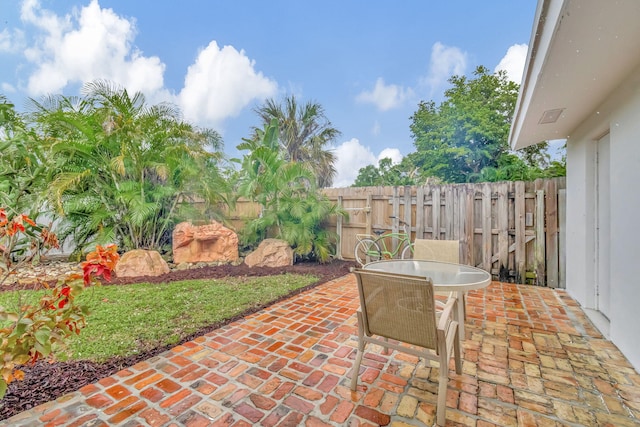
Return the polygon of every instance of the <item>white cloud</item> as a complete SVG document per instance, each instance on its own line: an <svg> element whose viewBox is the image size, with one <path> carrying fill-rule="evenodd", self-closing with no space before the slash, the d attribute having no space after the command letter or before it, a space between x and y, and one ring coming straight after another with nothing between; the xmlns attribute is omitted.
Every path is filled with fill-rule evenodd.
<svg viewBox="0 0 640 427"><path fill-rule="evenodd" d="M396 164L400 163L403 157L403 156L397 148L384 148L378 156L378 162L383 159L385 158L389 158L392 160L392 164Z"/></svg>
<svg viewBox="0 0 640 427"><path fill-rule="evenodd" d="M1 89L3 93L14 93L16 92L16 88L12 85L8 83L4 82L0 84L0 89Z"/></svg>
<svg viewBox="0 0 640 427"><path fill-rule="evenodd" d="M255 100L261 100L275 94L277 90L277 83L254 69L255 63L246 56L244 50L239 52L231 46L225 46L219 49L216 42L212 41L207 47L200 52L194 64L189 67L185 80L184 87L178 96L179 102L187 119L203 124L211 121L218 124L226 118L238 115L241 110Z"/></svg>
<svg viewBox="0 0 640 427"><path fill-rule="evenodd" d="M333 150L337 159L335 166L338 174L334 180L333 187L338 188L347 187L353 184L358 175L359 169L371 164L377 164L377 160L375 156L368 147L363 146L356 137L343 143Z"/></svg>
<svg viewBox="0 0 640 427"><path fill-rule="evenodd" d="M379 121L376 120L371 130L371 132L373 136L377 136L380 134L381 130L381 126L379 122Z"/></svg>
<svg viewBox="0 0 640 427"><path fill-rule="evenodd" d="M437 41L432 47L429 70L429 74L422 79L422 83L430 89L432 94L438 89L443 86L452 75L464 75L467 65L467 53L456 47L447 46Z"/></svg>
<svg viewBox="0 0 640 427"><path fill-rule="evenodd" d="M525 64L528 50L528 46L525 44L517 44L510 46L506 53L494 70L496 73L502 70L506 71L507 77L510 80L516 83L520 84L521 82Z"/></svg>
<svg viewBox="0 0 640 427"><path fill-rule="evenodd" d="M24 49L24 33L17 29L10 32L6 27L5 29L0 32L0 53L13 53L18 52Z"/></svg>
<svg viewBox="0 0 640 427"><path fill-rule="evenodd" d="M61 32L68 30L71 26L70 16L66 16L62 19L50 11L41 9L40 1L36 0L24 0L21 10L21 19L25 22L31 23L45 30L46 31L59 37Z"/></svg>
<svg viewBox="0 0 640 427"><path fill-rule="evenodd" d="M97 0L92 0L88 5L63 16L42 8L38 0L24 0L21 12L22 21L37 28L35 42L24 50L25 58L35 67L28 77L27 90L31 96L62 92L71 85L78 85L99 79L105 79L134 92L143 92L150 103L170 101L180 105L186 119L208 127L219 127L226 118L235 116L252 102L274 95L277 90L277 83L265 77L255 69L255 64L243 51L239 52L231 46L225 46L219 49L215 40L199 52L195 62L186 71L184 86L175 96L164 86L165 65L158 56L146 56L134 44L137 33L135 20L122 17L109 8L102 8ZM7 49L12 36L4 30L0 35L0 49Z"/></svg>
<svg viewBox="0 0 640 427"><path fill-rule="evenodd" d="M468 54L459 48L445 45L437 41L432 47L428 73L420 79L418 87L426 87L429 93L428 96L432 96L444 86L452 75L464 75L467 66ZM410 87L404 87L393 84L386 85L383 78L378 78L372 91L364 91L357 95L356 101L375 105L381 111L386 111L400 107L408 100L414 97L415 93L414 89ZM379 132L379 127L374 127L374 132Z"/></svg>
<svg viewBox="0 0 640 427"><path fill-rule="evenodd" d="M381 111L385 111L402 106L406 99L412 96L413 92L411 88L406 89L400 86L392 84L386 85L382 78L378 78L372 91L363 91L356 97L356 101L364 103L369 103L374 105Z"/></svg>
<svg viewBox="0 0 640 427"><path fill-rule="evenodd" d="M29 0L24 3L21 16L24 21L37 27L44 33L35 44L25 51L25 57L37 67L29 77L27 90L32 95L60 92L70 84L87 82L98 79L106 79L123 86L133 92L140 91L146 94L152 94L163 89L163 75L165 66L157 56L147 57L131 45L136 36L135 21L130 21L115 14L112 9L104 9L94 0L71 15L60 17L49 11L40 8L40 4L35 0Z"/></svg>
<svg viewBox="0 0 640 427"><path fill-rule="evenodd" d="M360 169L370 165L379 165L379 161L384 158L391 158L393 164L399 163L403 157L399 150L395 148L386 148L382 150L378 156L375 156L369 147L362 145L357 138L353 138L343 143L333 150L337 159L335 166L338 174L334 180L333 187L338 188L347 187L353 184L358 175Z"/></svg>

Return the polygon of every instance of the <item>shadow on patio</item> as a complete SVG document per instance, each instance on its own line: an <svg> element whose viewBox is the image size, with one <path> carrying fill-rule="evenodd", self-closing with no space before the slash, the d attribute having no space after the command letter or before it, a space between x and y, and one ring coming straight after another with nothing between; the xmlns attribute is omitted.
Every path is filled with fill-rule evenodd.
<svg viewBox="0 0 640 427"><path fill-rule="evenodd" d="M354 275L349 275L282 302L84 388L4 421L4 425L20 426L53 425L99 425L278 426L375 426L379 425L410 426L433 425L437 372L411 356L395 352L385 356L376 346L367 346L358 392L350 392L349 379L357 345L355 312L359 305ZM467 301L467 324L462 376L452 372L447 395L447 425L476 426L623 426L640 425L640 378L616 347L600 335L579 307L564 291L494 282L486 290L470 292Z"/></svg>

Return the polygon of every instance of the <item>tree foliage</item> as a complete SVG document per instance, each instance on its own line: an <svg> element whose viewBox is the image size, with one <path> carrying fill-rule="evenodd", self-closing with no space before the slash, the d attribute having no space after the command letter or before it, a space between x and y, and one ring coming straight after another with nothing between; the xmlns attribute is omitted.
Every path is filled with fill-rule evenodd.
<svg viewBox="0 0 640 427"><path fill-rule="evenodd" d="M64 219L65 228L60 232L62 239L71 236L79 249L107 242L116 242L125 250L136 248L161 249L176 221L189 215L184 209L189 208L188 199L197 195L212 204L224 199L225 182L219 170L221 138L215 131L198 129L182 120L176 107L169 104L148 105L142 93L130 94L125 90L102 80L85 85L82 97L50 96L39 102L31 99L31 118L41 138L41 145L49 154L49 202Z"/></svg>
<svg viewBox="0 0 640 427"><path fill-rule="evenodd" d="M447 182L466 182L479 180L484 168L499 168L500 159L509 153L508 138L511 120L518 94L518 85L508 80L504 71L494 74L484 67L478 67L474 73L474 78L470 79L464 76L452 76L449 80L452 86L445 93L445 100L437 108L434 102L421 102L416 113L412 117L411 131L417 151L409 156L411 163L418 168L422 177L435 176Z"/></svg>
<svg viewBox="0 0 640 427"><path fill-rule="evenodd" d="M244 156L237 188L238 195L245 197L260 204L261 212L259 217L249 222L243 231L243 240L247 245L252 245L265 238L271 236L287 241L299 256L313 258L321 262L329 261L335 249L336 235L327 231L324 226L329 217L336 214L345 214L317 190L314 173L309 169L307 164L288 160L279 148L278 121L274 119L262 130L258 130L252 139L246 139L236 148L250 151Z"/></svg>
<svg viewBox="0 0 640 427"><path fill-rule="evenodd" d="M316 183L318 187L330 187L336 174L335 163L335 155L328 147L341 133L332 126L325 114L323 107L315 102L309 102L303 105L299 105L294 95L285 98L282 103L278 103L273 99L267 99L264 104L255 110L261 119L263 126L268 126L275 118L278 128L278 146L285 160L306 164L316 177ZM260 138L260 128L254 128L254 134L252 139Z"/></svg>
<svg viewBox="0 0 640 427"><path fill-rule="evenodd" d="M31 218L36 219L41 210L44 199L44 190L47 186L46 181L46 169L47 157L36 134L28 128L21 116L15 112L15 107L5 97L0 95L0 206L5 206L11 214L16 215L26 212Z"/></svg>
<svg viewBox="0 0 640 427"><path fill-rule="evenodd" d="M406 171L403 164L393 164L392 159L388 158L384 158L379 161L378 168L374 165L369 165L359 170L359 173L353 185L355 187L378 186L389 186L412 185L415 183L415 170Z"/></svg>
<svg viewBox="0 0 640 427"><path fill-rule="evenodd" d="M421 185L434 179L445 182L468 182L510 180L529 180L541 177L564 175L564 160L551 161L547 151L547 143L543 142L516 152L512 151L507 142L518 93L518 85L507 79L504 72L492 73L485 67L476 67L472 78L454 75L449 80L451 87L445 91L445 99L439 106L433 101L421 101L411 119L410 128L416 150L405 157L399 165L390 166L381 163L379 167L369 166L361 169L355 185Z"/></svg>

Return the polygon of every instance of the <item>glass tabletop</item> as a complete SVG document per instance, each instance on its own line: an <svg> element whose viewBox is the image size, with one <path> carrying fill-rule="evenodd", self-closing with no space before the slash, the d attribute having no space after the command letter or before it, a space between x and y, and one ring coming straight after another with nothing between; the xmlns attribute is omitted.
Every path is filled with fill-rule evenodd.
<svg viewBox="0 0 640 427"><path fill-rule="evenodd" d="M465 291L484 288L490 284L491 280L491 275L487 272L478 268L460 264L431 261L406 259L408 260L387 260L377 261L366 264L363 268L366 270L374 270L400 274L427 277L431 278L435 290L442 291Z"/></svg>

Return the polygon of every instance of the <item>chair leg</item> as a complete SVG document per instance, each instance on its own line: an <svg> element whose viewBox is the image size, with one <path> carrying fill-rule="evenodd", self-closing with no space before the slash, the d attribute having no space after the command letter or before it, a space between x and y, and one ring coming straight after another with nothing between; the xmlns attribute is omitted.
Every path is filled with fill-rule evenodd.
<svg viewBox="0 0 640 427"><path fill-rule="evenodd" d="M383 351L385 355L388 355L392 352L389 349L389 347L383 346ZM387 344L388 342L388 338L384 338L384 340Z"/></svg>
<svg viewBox="0 0 640 427"><path fill-rule="evenodd" d="M466 339L465 334L465 317L466 319L465 307L464 292L456 292L456 298L457 296L456 305L454 309L454 319L458 321L459 325L458 329L459 333L459 341Z"/></svg>
<svg viewBox="0 0 640 427"><path fill-rule="evenodd" d="M357 387L357 381L359 373L359 370L363 355L363 351L359 349L358 352L357 356L356 361L353 367L351 382L351 389L352 391L356 391Z"/></svg>
<svg viewBox="0 0 640 427"><path fill-rule="evenodd" d="M458 375L462 373L461 350L461 342L459 338L459 328L456 328L456 330L454 338L454 355L455 367L455 371Z"/></svg>
<svg viewBox="0 0 640 427"><path fill-rule="evenodd" d="M446 361L441 358L439 370L440 370L438 389L437 403L436 414L436 421L437 425L441 426L445 426L446 414L446 401L448 381L448 366Z"/></svg>
<svg viewBox="0 0 640 427"><path fill-rule="evenodd" d="M357 313L358 327L358 347L356 360L354 364L352 372L351 385L351 390L355 391L357 387L357 381L359 373L359 370L363 356L365 345L365 343L363 339L364 335L362 314L359 310Z"/></svg>
<svg viewBox="0 0 640 427"><path fill-rule="evenodd" d="M466 292L461 292L462 298L463 317L466 322L467 317L466 316Z"/></svg>

